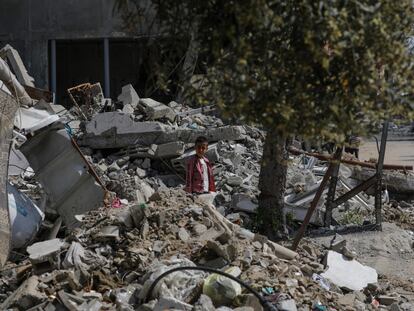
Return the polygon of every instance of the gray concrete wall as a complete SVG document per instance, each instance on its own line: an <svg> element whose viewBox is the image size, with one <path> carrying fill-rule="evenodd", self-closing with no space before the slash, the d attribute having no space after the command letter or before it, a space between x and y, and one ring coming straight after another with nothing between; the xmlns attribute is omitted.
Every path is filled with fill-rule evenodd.
<svg viewBox="0 0 414 311"><path fill-rule="evenodd" d="M35 79L35 86L49 89L48 46L49 39L78 39L131 37L131 35L123 32L119 16L113 16L113 8L114 0L0 0L0 48L8 43L18 50L30 73Z"/></svg>

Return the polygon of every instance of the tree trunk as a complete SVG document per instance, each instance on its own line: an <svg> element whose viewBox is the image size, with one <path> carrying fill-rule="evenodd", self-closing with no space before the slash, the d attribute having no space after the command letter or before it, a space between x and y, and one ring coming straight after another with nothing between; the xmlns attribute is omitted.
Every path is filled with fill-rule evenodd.
<svg viewBox="0 0 414 311"><path fill-rule="evenodd" d="M259 190L260 190L258 215L259 227L260 231L271 239L276 239L281 237L281 233L285 231L285 219L283 211L286 182L288 159L288 154L286 146L287 137L276 132L268 131L266 136L263 153L259 183Z"/></svg>

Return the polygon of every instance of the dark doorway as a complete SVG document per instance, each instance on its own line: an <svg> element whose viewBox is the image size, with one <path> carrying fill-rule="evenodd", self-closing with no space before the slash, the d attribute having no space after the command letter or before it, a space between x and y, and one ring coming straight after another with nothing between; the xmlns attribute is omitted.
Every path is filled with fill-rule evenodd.
<svg viewBox="0 0 414 311"><path fill-rule="evenodd" d="M89 82L92 83L100 82L103 88L104 76L104 55L103 40L56 40L56 79L57 83L56 88L56 103L70 108L72 105L67 93L67 89L80 84Z"/></svg>
<svg viewBox="0 0 414 311"><path fill-rule="evenodd" d="M110 64L110 93L111 98L116 99L121 92L122 87L127 84L131 84L137 92L140 97L144 97L144 89L141 88L142 84L143 74L140 70L142 62L142 56L139 55L143 53L144 46L140 45L138 41L116 41L110 40L109 46Z"/></svg>

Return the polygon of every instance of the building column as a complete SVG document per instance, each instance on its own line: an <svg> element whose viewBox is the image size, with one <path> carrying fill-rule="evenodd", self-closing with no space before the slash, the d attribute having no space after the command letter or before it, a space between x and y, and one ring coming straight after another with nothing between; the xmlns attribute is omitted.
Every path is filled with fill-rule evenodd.
<svg viewBox="0 0 414 311"><path fill-rule="evenodd" d="M50 91L56 94L57 87L56 80L56 40L51 40L50 43L50 54L51 58L50 65L51 66L50 73Z"/></svg>
<svg viewBox="0 0 414 311"><path fill-rule="evenodd" d="M106 98L110 98L110 69L109 50L109 40L108 38L104 38L104 94Z"/></svg>

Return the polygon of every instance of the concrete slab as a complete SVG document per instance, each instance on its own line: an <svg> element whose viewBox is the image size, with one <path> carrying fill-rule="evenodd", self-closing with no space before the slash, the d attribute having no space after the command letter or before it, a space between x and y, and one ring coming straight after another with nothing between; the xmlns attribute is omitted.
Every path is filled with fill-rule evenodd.
<svg viewBox="0 0 414 311"><path fill-rule="evenodd" d="M146 122L137 122L133 120L129 114L118 112L107 112L94 115L90 122L86 123L84 136L79 143L84 146L88 146L95 149L116 148L121 148L133 145L149 146L153 144L159 145L179 141L185 143L194 143L197 137L202 135L207 137L211 143L223 140L239 140L244 138L245 134L244 128L240 126L227 126L202 130L196 130L184 128L175 129L161 123L152 121Z"/></svg>
<svg viewBox="0 0 414 311"><path fill-rule="evenodd" d="M37 276L31 276L25 281L23 283L19 288L10 295L8 297L0 306L0 310L11 310L9 309L15 307L19 310L27 310L39 304L47 299L47 295L39 291L38 287L39 281Z"/></svg>
<svg viewBox="0 0 414 311"><path fill-rule="evenodd" d="M157 120L165 118L170 120L170 122L174 120L176 116L176 112L165 104L158 102L150 98L142 98L144 99L140 99L139 104L144 112L145 112L150 120Z"/></svg>
<svg viewBox="0 0 414 311"><path fill-rule="evenodd" d="M59 239L54 239L35 243L27 248L27 252L29 253L29 258L31 262L35 264L40 263L47 261L52 257L56 256L58 254L65 244L65 242Z"/></svg>
<svg viewBox="0 0 414 311"><path fill-rule="evenodd" d="M6 58L17 78L20 83L27 86L34 87L34 78L29 75L25 66L18 52L11 46L7 44L7 45L3 47L0 51L0 57L2 57Z"/></svg>
<svg viewBox="0 0 414 311"><path fill-rule="evenodd" d="M136 108L138 104L140 99L139 96L131 84L128 84L124 86L123 85L121 94L119 95L117 99L123 103L125 107L125 105L129 105L134 108Z"/></svg>
<svg viewBox="0 0 414 311"><path fill-rule="evenodd" d="M185 143L178 141L177 142L173 142L159 145L157 145L155 152L155 157L158 158L171 158L181 156L184 152Z"/></svg>

